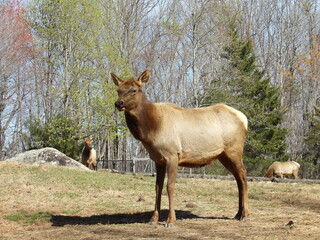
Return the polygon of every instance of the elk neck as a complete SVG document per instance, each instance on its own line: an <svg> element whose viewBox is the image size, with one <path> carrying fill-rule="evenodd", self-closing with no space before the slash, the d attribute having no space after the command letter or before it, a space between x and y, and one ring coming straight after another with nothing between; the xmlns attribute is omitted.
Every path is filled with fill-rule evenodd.
<svg viewBox="0 0 320 240"><path fill-rule="evenodd" d="M91 151L91 148L88 148L86 145L83 149L82 154L86 156L89 156Z"/></svg>
<svg viewBox="0 0 320 240"><path fill-rule="evenodd" d="M129 111L125 111L125 116L127 125L130 131L135 138L143 142L149 142L152 136L156 131L159 127L159 118L157 117L157 113L155 104L147 100L146 95L142 95L139 103L136 108Z"/></svg>

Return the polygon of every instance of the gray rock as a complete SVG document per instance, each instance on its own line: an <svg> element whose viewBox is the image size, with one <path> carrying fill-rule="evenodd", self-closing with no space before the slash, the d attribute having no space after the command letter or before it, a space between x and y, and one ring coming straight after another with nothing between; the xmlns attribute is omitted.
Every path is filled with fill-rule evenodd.
<svg viewBox="0 0 320 240"><path fill-rule="evenodd" d="M21 153L9 159L8 159L4 161L13 162L19 162L31 164L43 164L59 166L63 166L76 168L80 168L85 170L89 170L87 167L75 160L67 156L63 153L59 151L56 149L47 147L47 148L32 150Z"/></svg>

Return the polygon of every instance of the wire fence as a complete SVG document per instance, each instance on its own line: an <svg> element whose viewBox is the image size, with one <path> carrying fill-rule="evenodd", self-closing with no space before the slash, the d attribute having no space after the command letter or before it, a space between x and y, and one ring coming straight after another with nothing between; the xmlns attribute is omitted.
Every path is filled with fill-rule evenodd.
<svg viewBox="0 0 320 240"><path fill-rule="evenodd" d="M147 158L132 158L134 159L117 160L113 160L99 159L97 162L97 168L100 169L110 169L123 172L144 173L155 173L156 171L155 165L153 161L151 159Z"/></svg>
<svg viewBox="0 0 320 240"><path fill-rule="evenodd" d="M113 160L101 159L97 160L97 169L109 169L118 171L123 172L142 173L147 174L152 174L156 173L156 169L154 161L149 158L132 158L134 159L117 160ZM198 168L194 169L190 168L179 167L178 172L181 174L206 174L205 172L205 168Z"/></svg>
<svg viewBox="0 0 320 240"><path fill-rule="evenodd" d="M149 158L132 158L134 159L118 160L111 160L101 159L97 160L97 169L108 169L115 170L121 172L133 173L152 174L152 175L156 173L156 169L154 161ZM178 173L183 175L203 177L213 176L222 175L220 174L206 172L209 170L205 167L197 168L192 168L178 167ZM307 173L309 174L305 175L308 169L305 169L305 166L301 165L300 177L303 179L319 179L320 167L317 172ZM312 174L313 178L309 178Z"/></svg>

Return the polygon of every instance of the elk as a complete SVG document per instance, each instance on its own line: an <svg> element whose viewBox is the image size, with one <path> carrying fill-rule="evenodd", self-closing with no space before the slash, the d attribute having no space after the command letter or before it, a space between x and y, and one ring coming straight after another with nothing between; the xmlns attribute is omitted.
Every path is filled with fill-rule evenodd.
<svg viewBox="0 0 320 240"><path fill-rule="evenodd" d="M293 176L295 179L299 179L298 173L301 165L294 161L282 162L277 161L270 165L270 166L264 176L270 178L274 176L276 177L280 177L280 178Z"/></svg>
<svg viewBox="0 0 320 240"><path fill-rule="evenodd" d="M83 148L81 155L81 160L82 164L91 169L91 168L96 171L97 169L96 152L94 148L92 147L93 139L85 139L84 142L85 142L85 146Z"/></svg>
<svg viewBox="0 0 320 240"><path fill-rule="evenodd" d="M239 207L235 219L241 220L245 220L249 213L248 206L248 194L246 170L242 161L242 157L248 124L246 116L239 111L224 104L219 104L201 108L182 108L176 105L169 103L155 103L148 101L141 88L149 81L150 72L147 68L137 79L131 78L123 80L111 72L111 76L114 82L118 87L118 98L115 103L115 107L120 111L124 111L127 126L134 137L142 142L156 166L156 195L154 211L149 223L156 224L160 217L161 195L164 183L165 173L168 177L167 184L167 190L169 202L169 212L165 227L172 227L176 219L174 208L174 192L178 166L189 167L201 167L206 165L217 159L233 174L237 182L239 197Z"/></svg>

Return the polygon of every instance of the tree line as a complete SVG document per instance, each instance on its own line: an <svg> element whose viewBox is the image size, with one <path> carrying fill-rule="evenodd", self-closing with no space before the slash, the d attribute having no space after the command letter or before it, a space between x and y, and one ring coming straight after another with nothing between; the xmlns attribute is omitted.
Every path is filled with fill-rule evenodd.
<svg viewBox="0 0 320 240"><path fill-rule="evenodd" d="M319 24L319 3L315 0L260 0L256 1L242 0L233 1L195 0L124 0L102 1L80 0L31 0L26 3L18 0L1 0L0 8L0 160L29 149L51 146L78 160L82 145L82 138L92 137L99 158L124 160L148 156L140 143L129 134L122 115L115 110L116 90L109 75L112 71L122 78L137 76L148 67L151 71L151 80L145 91L152 101L172 102L183 107L200 107L221 102L226 103L244 112L249 119L249 129L244 158L249 175L260 176L273 161L295 160L301 164L303 177L316 178L320 177L319 154L320 85L319 80L320 53ZM206 172L224 173L216 163L213 167L207 167Z"/></svg>

